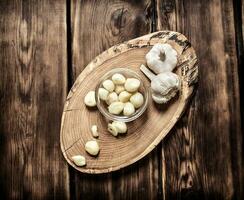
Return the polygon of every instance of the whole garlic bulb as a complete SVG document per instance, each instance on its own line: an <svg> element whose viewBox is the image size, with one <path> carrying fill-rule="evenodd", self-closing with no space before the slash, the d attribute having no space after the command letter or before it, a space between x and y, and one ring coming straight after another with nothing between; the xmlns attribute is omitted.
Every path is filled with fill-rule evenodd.
<svg viewBox="0 0 244 200"><path fill-rule="evenodd" d="M154 74L143 65L141 65L140 69L151 81L152 97L155 102L159 104L166 103L177 94L177 93L180 88L180 79L178 75L174 73L170 72L167 72L156 75Z"/></svg>
<svg viewBox="0 0 244 200"><path fill-rule="evenodd" d="M125 86L126 91L131 92L136 92L140 86L140 81L138 79L134 78L128 78L126 81L124 86Z"/></svg>
<svg viewBox="0 0 244 200"><path fill-rule="evenodd" d="M98 144L97 141L93 140L89 140L91 141L86 142L85 146L85 150L91 155L95 156L99 153L100 149Z"/></svg>
<svg viewBox="0 0 244 200"><path fill-rule="evenodd" d="M104 88L110 92L111 92L115 89L115 85L114 85L113 81L109 80L105 80L105 82L104 80L102 84Z"/></svg>
<svg viewBox="0 0 244 200"><path fill-rule="evenodd" d="M84 101L85 105L89 107L93 107L96 106L95 91L89 91L86 95L84 99Z"/></svg>
<svg viewBox="0 0 244 200"><path fill-rule="evenodd" d="M171 45L167 44L161 44L157 43L159 44L155 44L152 48L146 55L146 59L148 67L157 74L159 74L165 72L172 71L175 67L177 63L177 52L173 49Z"/></svg>

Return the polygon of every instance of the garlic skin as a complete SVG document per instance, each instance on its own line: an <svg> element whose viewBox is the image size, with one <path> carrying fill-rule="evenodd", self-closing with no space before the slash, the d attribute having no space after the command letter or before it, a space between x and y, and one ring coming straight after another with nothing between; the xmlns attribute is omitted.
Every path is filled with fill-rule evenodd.
<svg viewBox="0 0 244 200"><path fill-rule="evenodd" d="M96 138L99 137L97 125L92 125L91 128L92 136Z"/></svg>
<svg viewBox="0 0 244 200"><path fill-rule="evenodd" d="M126 90L125 89L123 85L116 85L115 87L115 91L118 95L122 92Z"/></svg>
<svg viewBox="0 0 244 200"><path fill-rule="evenodd" d="M119 114L123 111L124 107L124 103L120 102L114 102L110 104L108 108L109 113L118 115Z"/></svg>
<svg viewBox="0 0 244 200"><path fill-rule="evenodd" d="M114 84L124 84L126 80L126 79L123 75L119 73L115 73L112 77L112 80Z"/></svg>
<svg viewBox="0 0 244 200"><path fill-rule="evenodd" d="M142 94L138 92L134 94L130 97L130 102L135 106L133 107L138 108L142 106L144 102L144 98Z"/></svg>
<svg viewBox="0 0 244 200"><path fill-rule="evenodd" d="M86 164L86 160L84 156L78 155L74 155L76 156L72 156L71 160L72 158L72 160L75 164L76 165L82 167L80 166L85 166Z"/></svg>
<svg viewBox="0 0 244 200"><path fill-rule="evenodd" d="M103 88L99 88L98 93L100 99L106 101L109 93L109 91L107 91L107 90Z"/></svg>
<svg viewBox="0 0 244 200"><path fill-rule="evenodd" d="M105 82L104 80L102 84L104 88L110 92L111 92L115 89L115 85L114 85L113 81L109 80L105 80Z"/></svg>
<svg viewBox="0 0 244 200"><path fill-rule="evenodd" d="M134 78L128 78L126 81L124 86L125 86L126 91L131 92L136 92L140 86L140 81L138 79Z"/></svg>
<svg viewBox="0 0 244 200"><path fill-rule="evenodd" d="M84 101L85 105L89 107L93 107L96 106L95 93L95 91L89 91L86 95L84 99Z"/></svg>
<svg viewBox="0 0 244 200"><path fill-rule="evenodd" d="M100 150L99 146L97 142L98 141L93 140L89 140L91 141L86 142L85 146L85 150L91 155L94 156L98 155L98 154Z"/></svg>
<svg viewBox="0 0 244 200"><path fill-rule="evenodd" d="M109 105L114 102L118 101L118 95L114 92L113 92L109 94L107 98L106 103Z"/></svg>
<svg viewBox="0 0 244 200"><path fill-rule="evenodd" d="M119 95L119 100L124 103L129 101L129 100L132 95L132 94L126 91L122 91Z"/></svg>
<svg viewBox="0 0 244 200"><path fill-rule="evenodd" d="M123 134L127 132L127 127L126 123L119 121L113 121L113 122L108 124L108 130L112 135L116 137L117 136L119 135L117 134Z"/></svg>
<svg viewBox="0 0 244 200"><path fill-rule="evenodd" d="M180 80L179 76L176 74L171 72L167 72L156 75L154 74L143 65L141 65L140 70L151 80L152 98L156 103L161 104L166 103L176 95L180 88L181 81Z"/></svg>
<svg viewBox="0 0 244 200"><path fill-rule="evenodd" d="M131 114L135 113L135 109L134 105L130 102L126 102L128 103L125 103L123 111L123 115L128 116L133 115Z"/></svg>
<svg viewBox="0 0 244 200"><path fill-rule="evenodd" d="M172 46L168 44L162 44L156 43L152 48L146 55L146 59L148 67L157 74L158 74L171 71L176 67L178 61L177 57L177 53L176 50L174 50ZM162 58L163 56L164 58L164 59Z"/></svg>

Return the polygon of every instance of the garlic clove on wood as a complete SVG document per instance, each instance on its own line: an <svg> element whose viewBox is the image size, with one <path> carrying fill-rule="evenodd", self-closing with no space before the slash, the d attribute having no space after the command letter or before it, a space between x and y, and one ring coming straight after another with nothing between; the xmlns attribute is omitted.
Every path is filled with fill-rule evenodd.
<svg viewBox="0 0 244 200"><path fill-rule="evenodd" d="M117 130L119 134L122 134L127 132L127 126L125 122L117 121L113 121L112 124L115 128L116 127Z"/></svg>
<svg viewBox="0 0 244 200"><path fill-rule="evenodd" d="M158 74L165 72L172 71L176 66L178 61L177 57L177 53L175 49L169 44L161 44L157 43L159 44L155 44L152 48L146 55L146 59L148 67L157 74Z"/></svg>
<svg viewBox="0 0 244 200"><path fill-rule="evenodd" d="M89 107L93 107L96 106L95 93L95 91L89 91L86 95L84 99L84 101L85 105Z"/></svg>
<svg viewBox="0 0 244 200"><path fill-rule="evenodd" d="M131 92L135 92L139 89L140 85L140 81L138 79L134 78L128 78L126 81L124 86L125 86L126 91Z"/></svg>
<svg viewBox="0 0 244 200"><path fill-rule="evenodd" d="M108 130L112 135L116 137L117 136L119 135L117 134L123 134L127 132L127 127L126 123L119 121L113 121L113 122L108 124Z"/></svg>
<svg viewBox="0 0 244 200"><path fill-rule="evenodd" d="M123 115L128 116L133 115L131 114L135 113L135 109L134 105L130 102L126 102L124 106L123 113Z"/></svg>
<svg viewBox="0 0 244 200"><path fill-rule="evenodd" d="M94 138L95 136L95 138L99 137L97 125L92 125L91 127L91 131Z"/></svg>
<svg viewBox="0 0 244 200"><path fill-rule="evenodd" d="M103 88L99 88L98 93L100 99L106 101L109 93L109 91L107 91L107 90Z"/></svg>
<svg viewBox="0 0 244 200"><path fill-rule="evenodd" d="M118 131L116 127L111 123L109 123L108 126L108 130L112 135L116 137L118 135Z"/></svg>
<svg viewBox="0 0 244 200"><path fill-rule="evenodd" d="M144 102L144 98L142 94L139 92L138 92L134 94L130 97L130 102L135 106L133 107L137 108L141 107Z"/></svg>
<svg viewBox="0 0 244 200"><path fill-rule="evenodd" d="M126 80L126 79L123 75L119 73L115 73L112 77L112 80L114 84L124 84Z"/></svg>
<svg viewBox="0 0 244 200"><path fill-rule="evenodd" d="M104 80L102 84L104 88L110 92L111 92L115 89L115 85L114 85L113 81L109 80L105 80L105 82Z"/></svg>
<svg viewBox="0 0 244 200"><path fill-rule="evenodd" d="M114 102L110 104L108 108L108 111L112 114L116 114L116 115L120 114L123 110L124 106L124 103L122 102Z"/></svg>
<svg viewBox="0 0 244 200"><path fill-rule="evenodd" d="M118 101L118 97L117 93L113 92L109 94L107 98L106 103L109 105L114 102Z"/></svg>
<svg viewBox="0 0 244 200"><path fill-rule="evenodd" d="M98 155L98 154L100 150L99 146L97 142L98 141L93 140L89 140L91 141L86 142L85 146L85 150L91 155L94 156Z"/></svg>
<svg viewBox="0 0 244 200"><path fill-rule="evenodd" d="M85 166L86 164L86 160L84 156L78 155L74 155L76 156L72 156L71 160L72 158L72 160L75 164L76 165L82 167L80 166Z"/></svg>

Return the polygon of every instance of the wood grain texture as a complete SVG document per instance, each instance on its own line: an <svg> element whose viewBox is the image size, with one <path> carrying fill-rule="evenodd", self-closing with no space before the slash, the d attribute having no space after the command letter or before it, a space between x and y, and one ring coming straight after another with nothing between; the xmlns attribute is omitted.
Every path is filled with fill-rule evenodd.
<svg viewBox="0 0 244 200"><path fill-rule="evenodd" d="M66 56L66 10L65 1L0 1L0 47L1 51L0 56L0 129L0 155L2 166L0 172L0 184L1 198L6 199L69 199L68 169L60 151L59 142L59 128L63 104L66 94L67 83Z"/></svg>
<svg viewBox="0 0 244 200"><path fill-rule="evenodd" d="M189 38L199 57L199 85L197 93L192 103L191 107L182 119L176 126L163 143L162 154L163 163L162 167L163 175L163 190L165 194L165 199L242 199L242 160L241 145L242 137L240 129L240 115L237 64L233 15L233 8L232 1L220 1L216 0L202 1L183 1L157 0L158 20L157 28L171 28L184 34Z"/></svg>
<svg viewBox="0 0 244 200"><path fill-rule="evenodd" d="M151 13L152 6L150 1L145 0L141 1L116 1L112 0L94 1L71 1L71 8L72 42L72 73L73 81L89 62L96 56L108 48L123 41L125 41L145 34L150 33L152 20ZM139 199L143 198L148 199L157 199L158 187L158 166L157 151L153 151L148 158L143 159L139 164L136 164L124 170L107 175L102 175L94 177L81 174L71 169L75 180L73 185L74 189L74 198L80 199L84 198L93 199L97 198L106 199Z"/></svg>

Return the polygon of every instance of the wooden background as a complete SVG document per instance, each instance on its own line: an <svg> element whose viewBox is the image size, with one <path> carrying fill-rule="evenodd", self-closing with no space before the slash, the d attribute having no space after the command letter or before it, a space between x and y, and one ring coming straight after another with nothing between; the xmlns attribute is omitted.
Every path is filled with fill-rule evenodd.
<svg viewBox="0 0 244 200"><path fill-rule="evenodd" d="M110 199L140 199L243 199L244 168L243 163L243 138L241 130L241 116L243 112L240 108L240 102L243 102L243 74L240 67L243 63L244 3L237 0L78 0L0 0L0 163L0 198L5 199ZM166 138L150 154L140 161L120 171L102 175L88 175L80 173L68 166L60 151L59 136L62 110L67 93L78 75L94 57L114 44L152 32L158 30L172 30L181 32L187 36L196 50L199 60L199 79L198 90L188 110Z"/></svg>

